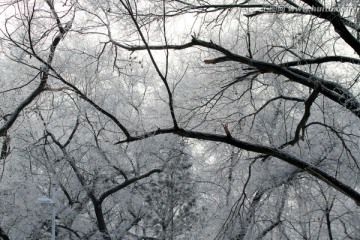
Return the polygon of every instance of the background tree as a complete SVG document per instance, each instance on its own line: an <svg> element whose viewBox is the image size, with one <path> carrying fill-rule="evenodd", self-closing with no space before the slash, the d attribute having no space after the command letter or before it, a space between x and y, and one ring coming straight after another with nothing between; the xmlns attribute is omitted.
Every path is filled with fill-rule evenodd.
<svg viewBox="0 0 360 240"><path fill-rule="evenodd" d="M162 173L158 174L156 178L150 181L145 201L148 205L149 211L148 215L146 219L145 226L154 232L161 239L188 239L191 232L192 226L197 220L195 186L194 180L192 174L190 157L186 151L184 142L180 141L179 147L167 149L159 153L160 157L164 160L165 169Z"/></svg>

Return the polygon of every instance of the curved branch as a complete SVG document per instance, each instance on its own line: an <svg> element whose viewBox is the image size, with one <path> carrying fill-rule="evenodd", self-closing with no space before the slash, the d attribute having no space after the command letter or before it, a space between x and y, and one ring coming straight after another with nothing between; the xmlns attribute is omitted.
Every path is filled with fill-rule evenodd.
<svg viewBox="0 0 360 240"><path fill-rule="evenodd" d="M49 70L54 58L55 52L58 45L63 38L65 33L70 29L62 31L60 28L60 33L57 34L51 43L50 47L50 51L46 62L42 59L36 55L34 51L29 54L34 54L41 62L45 64L45 66L40 67L41 71L40 72L40 82L38 86L26 99L22 101L10 115L8 119L5 123L0 129L0 136L4 136L7 130L12 126L22 110L27 106L38 96L44 91L49 75ZM17 47L18 45L15 40L13 40L8 32L8 37ZM32 44L30 47L33 48ZM51 7L51 4L48 5Z"/></svg>
<svg viewBox="0 0 360 240"><path fill-rule="evenodd" d="M334 188L348 197L354 200L356 204L360 206L360 194L355 190L349 186L343 183L327 173L312 165L289 154L282 150L275 148L239 140L231 136L207 133L200 132L187 130L181 128L177 129L174 128L170 129L160 129L146 134L122 141L117 142L116 144L135 141L153 136L168 133L172 133L180 136L194 139L225 143L248 151L267 155L272 156L290 164L300 169L318 179L326 183Z"/></svg>
<svg viewBox="0 0 360 240"><path fill-rule="evenodd" d="M226 61L234 61L257 68L262 73L273 73L281 75L310 88L315 88L316 82L320 82L320 93L348 109L360 119L360 104L350 92L339 84L324 80L301 70L293 68L288 68L284 66L272 63L268 63L239 55L233 53L219 45L209 42L200 40L193 37L191 42L180 45L156 46L148 46L147 49L156 49L158 50L167 48L177 50L189 48L195 46L200 46L215 50L225 55L225 56L210 60L205 60L205 64L209 64ZM139 46L134 46L129 48L133 51L146 49L145 47ZM352 58L345 58L344 61L352 61ZM358 60L354 62L360 62ZM326 62L328 59L325 59ZM290 62L291 64L295 64Z"/></svg>
<svg viewBox="0 0 360 240"><path fill-rule="evenodd" d="M4 240L10 240L10 239L6 232L0 227L0 237Z"/></svg>
<svg viewBox="0 0 360 240"><path fill-rule="evenodd" d="M291 97L281 95L270 99L266 102L258 109L254 112L246 115L242 117L237 121L240 122L244 119L248 117L256 115L263 110L271 103L277 100L282 99L290 101L301 102L305 102L306 100L301 98Z"/></svg>
<svg viewBox="0 0 360 240"><path fill-rule="evenodd" d="M287 68L276 64L264 62L239 55L233 53L219 45L213 43L200 40L193 38L192 42L194 46L200 46L215 50L225 55L230 61L234 61L251 66L257 68L260 72L265 73L273 73L281 75L286 77L291 80L311 88L315 88L316 84L320 82L319 92L335 102L345 107L349 110L359 118L360 118L360 104L352 94L348 90L344 88L339 84L319 78L306 72L293 68Z"/></svg>
<svg viewBox="0 0 360 240"><path fill-rule="evenodd" d="M289 142L284 144L280 147L281 149L288 145L293 145L299 141L301 137L300 134L301 131L304 131L305 125L310 116L310 110L312 105L316 99L319 93L319 86L316 86L312 93L311 94L305 102L305 109L304 114L298 125L296 129L294 138L290 141Z"/></svg>
<svg viewBox="0 0 360 240"><path fill-rule="evenodd" d="M21 111L33 101L36 97L40 95L41 91L42 92L46 85L46 80L48 79L43 79L35 90L24 100L19 104L13 112L9 115L7 120L4 124L0 129L0 136L5 136L5 135L7 131L14 123L18 117Z"/></svg>
<svg viewBox="0 0 360 240"><path fill-rule="evenodd" d="M130 134L124 125L113 115L104 109L102 108L93 101L87 97L84 93L80 92L82 91L74 85L68 82L58 73L57 73L55 69L50 66L49 65L49 69L52 70L52 71L57 79L58 79L64 84L72 89L72 91L76 93L81 98L87 102L97 110L109 118L120 128L127 138L130 138Z"/></svg>
<svg viewBox="0 0 360 240"><path fill-rule="evenodd" d="M360 42L347 30L346 26L347 26L359 32L360 30L360 26L342 17L339 12L335 11L331 11L317 1L315 0L300 0L309 5L313 9L295 8L290 8L286 6L280 6L282 5L276 6L272 5L268 7L264 6L263 9L246 15L248 17L253 17L262 14L272 13L293 14L312 15L330 22L334 28L335 32L337 32L342 39L360 56Z"/></svg>
<svg viewBox="0 0 360 240"><path fill-rule="evenodd" d="M304 65L313 64L321 64L331 62L335 62L348 63L360 65L360 59L343 56L326 56L324 57L320 57L309 59L302 59L295 61L288 62L280 64L280 66L287 67Z"/></svg>
<svg viewBox="0 0 360 240"><path fill-rule="evenodd" d="M98 200L98 203L101 204L106 198L112 194L117 192L133 183L150 176L155 173L159 173L163 171L160 169L154 169L142 175L136 177L130 178L132 179L127 180L121 184L109 190L108 190L102 194L101 195Z"/></svg>
<svg viewBox="0 0 360 240"><path fill-rule="evenodd" d="M193 37L191 42L180 45L156 46L148 46L148 49L155 49L159 50L164 48L177 50L189 48L195 46L200 46L218 51L225 55L225 56L210 60L205 60L206 65L226 61L233 61L248 65L257 69L262 73L273 73L284 76L298 83L311 88L315 88L316 82L320 83L319 92L330 99L346 108L359 118L360 118L360 104L350 92L339 84L316 77L316 76L295 68L288 68L282 65L261 61L246 57L233 53L219 45L209 42L197 39ZM144 50L144 47L138 46L134 46L129 48L134 51L137 50ZM349 58L343 58L343 61L352 61L355 59ZM321 61L327 61L330 59L328 58L318 60ZM360 59L354 62L359 63ZM290 62L290 65L297 64ZM341 57L336 59L341 61Z"/></svg>

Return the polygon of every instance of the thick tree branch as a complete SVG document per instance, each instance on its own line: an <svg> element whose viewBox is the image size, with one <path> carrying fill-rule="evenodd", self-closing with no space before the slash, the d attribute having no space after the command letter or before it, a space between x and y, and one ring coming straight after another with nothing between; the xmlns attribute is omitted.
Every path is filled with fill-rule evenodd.
<svg viewBox="0 0 360 240"><path fill-rule="evenodd" d="M57 73L55 69L53 69L50 65L49 69L53 71L55 77L61 81L64 84L72 89L72 91L76 93L79 97L87 102L97 110L112 120L122 131L125 135L125 136L129 138L130 136L130 134L124 125L113 115L109 112L105 110L105 109L101 107L92 100L87 97L81 90L74 85L65 80L59 73Z"/></svg>
<svg viewBox="0 0 360 240"><path fill-rule="evenodd" d="M192 42L181 45L157 46L151 47L150 45L148 49L163 49L167 47L170 49L183 49L195 46L200 46L218 51L225 55L225 56L210 60L205 60L207 64L225 61L235 61L258 69L262 73L275 73L286 77L291 80L311 88L315 88L316 82L320 82L321 84L319 92L325 96L343 106L349 110L359 118L360 118L360 104L354 96L346 89L339 84L324 80L301 70L293 68L288 68L280 64L269 63L261 61L235 54L219 45L209 42L197 39L193 37ZM132 47L133 50L137 49L142 50L141 47ZM349 58L344 61L352 61L352 58ZM296 64L290 62L290 65Z"/></svg>
<svg viewBox="0 0 360 240"><path fill-rule="evenodd" d="M303 2L312 7L323 7L323 5L316 0L300 0Z"/></svg>
<svg viewBox="0 0 360 240"><path fill-rule="evenodd" d="M4 136L7 130L12 126L22 110L26 107L38 96L44 91L46 86L49 75L49 68L52 64L57 46L63 38L65 33L71 29L59 29L60 33L57 34L53 40L50 46L50 51L46 62L42 59L36 55L32 45L29 47L33 50L28 54L33 54L46 65L39 68L41 69L40 76L40 82L38 86L26 99L22 101L10 115L8 119L5 123L0 129L0 136ZM11 37L11 36L8 32L8 36L11 41L18 45ZM48 4L51 8L51 4L50 0L46 0Z"/></svg>
<svg viewBox="0 0 360 240"><path fill-rule="evenodd" d="M97 224L99 230L102 234L104 239L107 240L111 240L111 239L104 216L102 208L102 202L100 202L96 196L94 189L94 188L89 187L84 176L81 173L74 160L68 153L63 145L57 140L53 134L47 131L47 133L51 138L53 141L61 150L75 174L82 187L83 187L87 194L93 204L94 210L96 216Z"/></svg>
<svg viewBox="0 0 360 240"><path fill-rule="evenodd" d="M65 34L65 30L63 26L62 25L60 18L58 16L57 12L56 12L53 4L51 0L46 0L47 5L48 5L51 10L52 14L53 14L57 24L59 30L61 34Z"/></svg>
<svg viewBox="0 0 360 240"><path fill-rule="evenodd" d="M115 143L118 144L126 142L130 142L139 140L153 136L162 134L171 133L184 137L202 140L225 143L248 151L267 155L272 156L290 164L298 168L320 180L326 183L350 198L354 200L356 204L360 206L360 195L357 191L343 183L338 180L327 173L310 164L291 155L282 150L275 148L257 144L242 141L235 138L231 136L199 132L187 130L179 128L179 129L171 128L173 129L159 129L155 131L139 136L133 137L129 139Z"/></svg>
<svg viewBox="0 0 360 240"><path fill-rule="evenodd" d="M266 9L269 10L260 10L246 16L253 17L262 14L270 13L281 14L297 14L312 15L330 22L334 28L334 29L339 35L350 47L354 49L357 54L360 55L360 42L347 30L346 26L350 27L356 31L360 31L360 26L348 20L341 17L340 13L335 11L327 11L320 3L315 3L316 1L307 0L303 2L312 2L310 5L319 9L314 10L312 9L309 9L296 8L294 9L283 6L272 6ZM324 10L320 12L319 8L324 8Z"/></svg>
<svg viewBox="0 0 360 240"><path fill-rule="evenodd" d="M335 30L346 43L353 48L358 55L360 55L360 42L346 29L345 25L354 29L357 31L360 31L360 26L345 19L341 16L339 12L335 11L329 11L320 3L316 0L300 0L305 3L311 7L311 9L296 8L290 8L286 6L277 5L259 4L220 4L216 5L206 4L198 6L190 6L184 7L186 8L180 11L186 11L191 12L191 10L202 10L206 13L207 12L221 11L227 9L243 8L248 9L261 9L251 14L246 15L249 17L252 17L260 14L271 13L282 14L286 13L293 14L297 14L312 15L325 20L329 21L333 26ZM290 5L297 6L291 2Z"/></svg>
<svg viewBox="0 0 360 240"><path fill-rule="evenodd" d="M301 137L300 136L301 131L304 131L305 126L310 116L310 110L312 105L316 99L319 93L319 83L318 86L315 87L313 91L305 102L305 110L303 116L298 125L296 129L294 139L285 144L280 147L281 148L283 148L288 145L293 145L299 141Z"/></svg>
<svg viewBox="0 0 360 240"><path fill-rule="evenodd" d="M20 103L10 115L7 119L3 126L1 126L0 131L0 136L5 136L5 135L7 131L14 123L23 109L29 105L36 97L40 95L46 85L46 80L48 79L42 79L39 84L37 88L25 99Z"/></svg>
<svg viewBox="0 0 360 240"><path fill-rule="evenodd" d="M235 54L224 48L218 45L213 43L200 40L193 38L192 42L194 45L198 45L218 51L222 53L229 59L257 68L260 72L267 73L273 73L277 74L282 75L296 82L314 89L317 82L321 83L320 89L320 93L345 107L352 112L360 119L360 104L352 94L346 89L345 89L339 84L324 80L313 75L307 73L298 69L290 68L286 68L276 64L260 61Z"/></svg>
<svg viewBox="0 0 360 240"><path fill-rule="evenodd" d="M163 171L160 169L154 169L142 175L141 175L127 180L121 184L101 194L98 201L100 204L109 196L114 193L123 189L131 184L140 180L148 177L155 173L159 173Z"/></svg>
<svg viewBox="0 0 360 240"><path fill-rule="evenodd" d="M6 232L0 227L0 237L4 240L10 240L10 239Z"/></svg>
<svg viewBox="0 0 360 240"><path fill-rule="evenodd" d="M360 65L360 59L343 56L326 56L324 57L317 57L309 59L302 59L295 61L288 62L279 64L280 66L287 67L298 66L302 65L319 64L327 63L331 62L335 62L348 63Z"/></svg>

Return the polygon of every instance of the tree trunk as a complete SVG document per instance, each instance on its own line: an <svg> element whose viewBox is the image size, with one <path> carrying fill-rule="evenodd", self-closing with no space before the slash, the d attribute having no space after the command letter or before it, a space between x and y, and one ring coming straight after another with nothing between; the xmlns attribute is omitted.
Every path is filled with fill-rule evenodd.
<svg viewBox="0 0 360 240"><path fill-rule="evenodd" d="M96 202L93 201L94 209L96 216L98 228L100 231L104 240L111 240L110 234L109 234L104 217L102 210L102 207L100 203Z"/></svg>

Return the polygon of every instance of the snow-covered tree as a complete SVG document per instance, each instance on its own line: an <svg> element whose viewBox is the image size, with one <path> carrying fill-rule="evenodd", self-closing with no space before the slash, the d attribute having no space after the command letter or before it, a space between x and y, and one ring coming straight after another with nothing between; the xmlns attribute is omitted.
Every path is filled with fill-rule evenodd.
<svg viewBox="0 0 360 240"><path fill-rule="evenodd" d="M102 0L16 1L1 2L0 49L1 74L0 109L0 203L0 237L7 239L40 238L48 235L47 222L36 209L34 202L39 194L49 195L50 184L54 179L58 182L57 233L60 238L113 239L179 238L198 239L305 239L315 236L319 239L359 239L360 205L359 181L360 135L359 63L360 46L359 5L356 0L263 0L229 1L219 0L199 1ZM181 155L181 141L168 142L175 134L189 143L185 154ZM175 189L184 193L176 198ZM190 174L184 183L179 180ZM155 226L162 226L157 235Z"/></svg>
<svg viewBox="0 0 360 240"><path fill-rule="evenodd" d="M149 212L146 217L145 226L157 236L161 239L190 239L188 237L193 225L197 220L195 188L195 184L193 174L191 168L192 164L190 160L183 141L177 144L173 144L159 153L164 162L164 171L152 178L147 189L147 195L145 201L149 208Z"/></svg>

